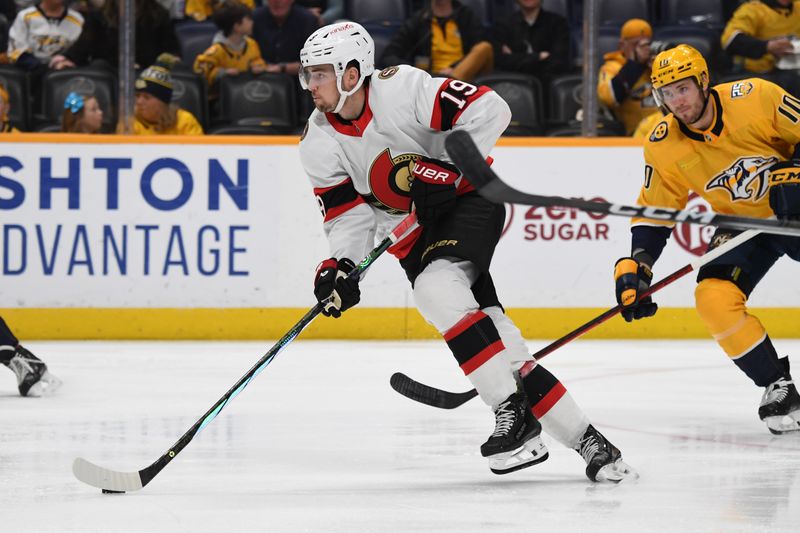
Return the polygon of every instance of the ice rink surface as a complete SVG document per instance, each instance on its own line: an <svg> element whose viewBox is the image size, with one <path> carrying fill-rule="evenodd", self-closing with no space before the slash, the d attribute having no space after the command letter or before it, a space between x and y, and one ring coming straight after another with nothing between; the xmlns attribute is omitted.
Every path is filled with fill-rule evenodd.
<svg viewBox="0 0 800 533"><path fill-rule="evenodd" d="M54 396L37 400L18 397L12 372L0 371L0 532L458 532L588 531L629 532L789 532L800 528L800 435L773 437L755 416L761 394L710 341L573 342L546 358L543 363L561 379L592 420L641 474L639 481L612 486L593 484L585 478L582 458L545 436L551 458L542 464L505 476L492 475L478 449L494 427L490 410L477 399L450 412L417 404L395 393L388 385L390 375L398 370L426 383L459 392L471 388L442 342L293 342L141 492L109 496L72 478L71 461L79 456L113 469L136 471L156 460L268 350L273 342L28 342L65 384ZM775 340L778 352L791 354L800 373L800 341ZM530 341L533 351L546 343Z"/></svg>

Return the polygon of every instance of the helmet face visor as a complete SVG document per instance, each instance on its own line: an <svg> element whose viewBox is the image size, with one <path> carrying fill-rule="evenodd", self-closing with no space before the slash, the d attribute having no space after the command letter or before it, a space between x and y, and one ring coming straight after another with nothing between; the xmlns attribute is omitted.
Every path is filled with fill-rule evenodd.
<svg viewBox="0 0 800 533"><path fill-rule="evenodd" d="M654 88L652 92L657 105L661 107L673 108L672 103L679 98L691 97L692 94L697 94L699 99L704 99L703 88L694 77L688 77L663 86L658 88Z"/></svg>
<svg viewBox="0 0 800 533"><path fill-rule="evenodd" d="M332 65L316 65L314 66L304 67L299 71L300 82L303 89L309 90L313 87L323 86L337 79Z"/></svg>

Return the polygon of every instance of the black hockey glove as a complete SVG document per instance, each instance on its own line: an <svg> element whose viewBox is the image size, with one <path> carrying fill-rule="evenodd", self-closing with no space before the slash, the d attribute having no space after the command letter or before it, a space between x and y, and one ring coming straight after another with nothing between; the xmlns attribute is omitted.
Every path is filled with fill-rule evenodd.
<svg viewBox="0 0 800 533"><path fill-rule="evenodd" d="M650 296L640 300L640 295L648 289L652 280L652 272L646 264L640 263L631 257L625 257L618 260L615 265L614 274L616 289L616 301L624 307L621 313L624 319L628 322L653 316L659 307L653 302Z"/></svg>
<svg viewBox="0 0 800 533"><path fill-rule="evenodd" d="M792 160L784 162L780 162L771 167L769 173L769 204L772 210L779 220L800 220L800 160Z"/></svg>
<svg viewBox="0 0 800 533"><path fill-rule="evenodd" d="M322 315L340 318L341 313L359 303L360 299L359 278L348 278L347 275L356 268L354 263L348 258L337 259L331 258L323 261L317 268L314 283L314 294L318 301L324 304Z"/></svg>
<svg viewBox="0 0 800 533"><path fill-rule="evenodd" d="M460 175L459 170L451 164L440 160L425 157L421 157L414 164L412 171L414 178L410 188L412 207L416 212L419 224L424 226L433 224L438 218L455 207L457 198L455 182Z"/></svg>

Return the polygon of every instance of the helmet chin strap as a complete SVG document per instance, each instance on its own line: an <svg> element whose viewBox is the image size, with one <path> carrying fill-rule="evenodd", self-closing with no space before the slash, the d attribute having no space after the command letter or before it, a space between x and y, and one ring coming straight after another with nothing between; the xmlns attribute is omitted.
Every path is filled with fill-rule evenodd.
<svg viewBox="0 0 800 533"><path fill-rule="evenodd" d="M690 122L690 124L697 123L704 114L709 102L710 96L709 94L705 94L703 106L698 114L695 118L694 121Z"/></svg>
<svg viewBox="0 0 800 533"><path fill-rule="evenodd" d="M344 91L342 86L342 82L343 76L339 75L337 78L337 89L340 95L338 102L333 112L334 113L339 114L348 96L354 94L363 84L365 78L364 76L360 76L359 80L353 89L349 91Z"/></svg>

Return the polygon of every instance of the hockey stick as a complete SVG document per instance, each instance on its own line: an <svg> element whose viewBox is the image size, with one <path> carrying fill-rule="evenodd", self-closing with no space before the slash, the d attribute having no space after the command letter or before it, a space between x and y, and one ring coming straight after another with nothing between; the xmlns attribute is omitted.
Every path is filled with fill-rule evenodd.
<svg viewBox="0 0 800 533"><path fill-rule="evenodd" d="M701 212L697 211L643 206L633 206L553 196L543 196L522 192L506 184L490 167L468 133L461 131L454 131L445 139L445 147L452 160L482 196L496 203L510 203L548 207L553 206L573 208L586 211L622 216L631 218L637 217L670 222L680 222L721 227L738 230L757 229L767 233L795 236L800 236L800 222L737 216L718 214L711 211Z"/></svg>
<svg viewBox="0 0 800 533"><path fill-rule="evenodd" d="M408 398L427 405L443 409L455 409L478 395L475 389L461 393L456 393L436 388L419 382L402 373L398 372L391 376L390 384L395 391ZM639 298L644 298L658 291L689 273L712 261L762 232L755 230L748 230L731 239L650 286ZM620 313L624 308L620 305L611 308L548 345L532 355L533 361L526 362L520 369L520 376L524 377L532 371L537 361Z"/></svg>
<svg viewBox="0 0 800 533"><path fill-rule="evenodd" d="M73 464L73 473L77 479L87 484L102 489L103 493L133 491L141 489L146 485L173 459L188 445L190 441L216 417L226 404L239 394L277 355L285 347L305 329L323 309L323 303L317 303L244 375L165 453L149 466L137 472L120 472L101 467L81 458L76 458ZM407 235L417 227L416 213L411 213L403 219L393 231L359 263L357 267L348 276L352 278L361 274L394 243Z"/></svg>

